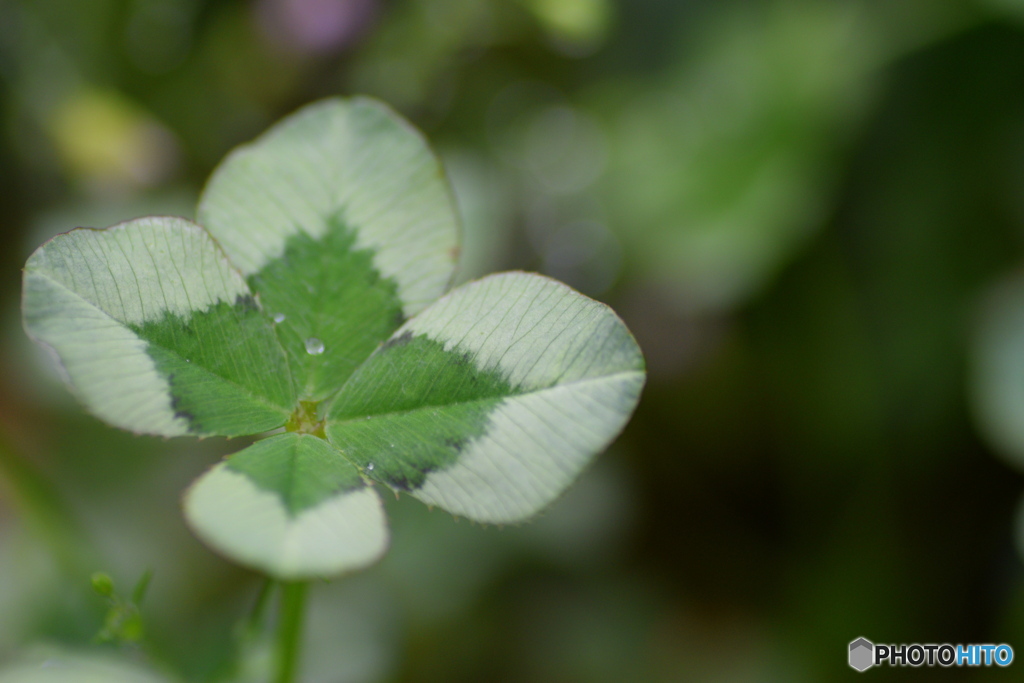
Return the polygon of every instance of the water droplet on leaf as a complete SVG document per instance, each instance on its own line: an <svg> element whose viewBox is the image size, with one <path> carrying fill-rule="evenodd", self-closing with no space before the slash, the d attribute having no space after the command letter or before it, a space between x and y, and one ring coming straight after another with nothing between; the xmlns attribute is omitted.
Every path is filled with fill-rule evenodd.
<svg viewBox="0 0 1024 683"><path fill-rule="evenodd" d="M275 323L279 323L284 322L286 318L285 314L281 313L276 313L273 315L273 319Z"/></svg>
<svg viewBox="0 0 1024 683"><path fill-rule="evenodd" d="M367 471L371 471L374 470L375 465L371 462L366 465L366 469Z"/></svg>
<svg viewBox="0 0 1024 683"><path fill-rule="evenodd" d="M325 349L324 343L319 339L315 337L309 337L304 344L307 352L312 355L318 355L323 353Z"/></svg>

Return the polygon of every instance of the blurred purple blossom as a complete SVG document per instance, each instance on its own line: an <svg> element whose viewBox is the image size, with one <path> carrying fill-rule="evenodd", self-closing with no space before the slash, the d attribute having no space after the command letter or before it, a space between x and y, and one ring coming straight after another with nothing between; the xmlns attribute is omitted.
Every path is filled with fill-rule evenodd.
<svg viewBox="0 0 1024 683"><path fill-rule="evenodd" d="M377 0L261 0L257 9L260 25L270 40L292 51L305 54L320 54L332 52L342 48L353 41L369 26L376 10Z"/></svg>

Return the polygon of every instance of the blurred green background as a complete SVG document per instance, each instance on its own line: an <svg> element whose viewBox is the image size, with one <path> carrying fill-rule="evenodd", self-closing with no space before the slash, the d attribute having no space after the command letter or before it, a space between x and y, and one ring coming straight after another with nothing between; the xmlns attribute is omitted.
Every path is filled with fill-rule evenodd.
<svg viewBox="0 0 1024 683"><path fill-rule="evenodd" d="M1016 549L1018 506L1024 487L1024 1L1001 0L0 0L0 664L87 648L148 666L171 681L265 681L266 644L238 630L262 586L261 578L214 557L182 525L181 490L237 443L132 437L85 415L19 325L20 267L34 248L56 233L155 213L191 216L203 181L225 153L290 111L321 96L364 93L384 99L424 130L446 163L466 225L461 280L508 267L544 271L617 308L644 348L651 376L636 416L618 442L539 520L516 528L482 528L405 499L388 502L394 538L390 555L372 570L313 588L304 679L307 683L459 681L825 681L857 676L846 664L846 645L859 635L882 643L1010 643L1024 658L1024 566ZM142 646L94 645L108 606L88 582L93 571L109 572L122 596L147 569L154 573L142 610L146 633ZM879 670L866 674L885 681L915 673L933 680L1003 680L1012 670Z"/></svg>

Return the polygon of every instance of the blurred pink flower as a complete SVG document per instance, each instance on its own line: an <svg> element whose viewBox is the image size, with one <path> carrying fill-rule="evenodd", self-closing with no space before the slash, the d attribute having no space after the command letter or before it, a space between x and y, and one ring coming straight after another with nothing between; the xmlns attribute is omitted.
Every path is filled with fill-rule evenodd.
<svg viewBox="0 0 1024 683"><path fill-rule="evenodd" d="M369 24L375 12L377 0L261 0L257 10L260 24L270 40L296 52L308 54L321 54L338 50L357 38Z"/></svg>

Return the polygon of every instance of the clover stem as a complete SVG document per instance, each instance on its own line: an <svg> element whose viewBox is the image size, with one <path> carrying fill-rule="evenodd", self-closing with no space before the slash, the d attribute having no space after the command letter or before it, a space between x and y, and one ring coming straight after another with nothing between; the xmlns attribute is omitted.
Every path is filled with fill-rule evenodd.
<svg viewBox="0 0 1024 683"><path fill-rule="evenodd" d="M308 586L308 582L290 582L282 584L277 641L277 673L274 683L296 683L299 658L301 646L301 636Z"/></svg>

